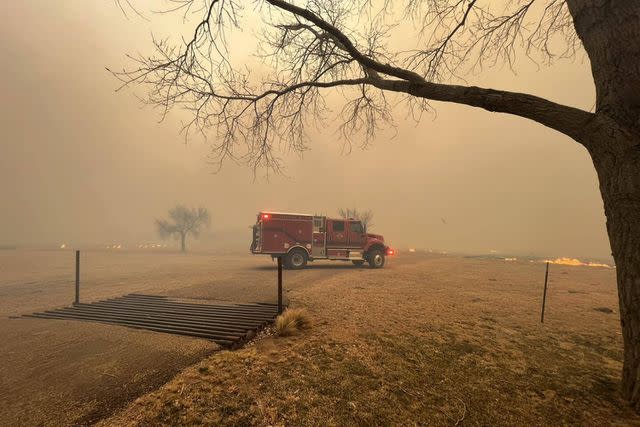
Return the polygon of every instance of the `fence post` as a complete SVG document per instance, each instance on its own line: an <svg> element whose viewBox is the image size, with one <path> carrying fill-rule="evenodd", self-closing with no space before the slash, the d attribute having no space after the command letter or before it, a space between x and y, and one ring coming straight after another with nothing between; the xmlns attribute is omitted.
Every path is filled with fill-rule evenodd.
<svg viewBox="0 0 640 427"><path fill-rule="evenodd" d="M545 278L543 296L542 306L541 313L541 323L545 322L544 321L545 304L546 302L547 287L549 268L549 262L547 262L546 265Z"/></svg>
<svg viewBox="0 0 640 427"><path fill-rule="evenodd" d="M282 262L282 258L280 255L278 258L277 256L278 274L278 314L281 314L283 310L282 291L282 269L283 271Z"/></svg>
<svg viewBox="0 0 640 427"><path fill-rule="evenodd" d="M75 300L74 304L79 304L80 280L80 251L76 249L75 256Z"/></svg>

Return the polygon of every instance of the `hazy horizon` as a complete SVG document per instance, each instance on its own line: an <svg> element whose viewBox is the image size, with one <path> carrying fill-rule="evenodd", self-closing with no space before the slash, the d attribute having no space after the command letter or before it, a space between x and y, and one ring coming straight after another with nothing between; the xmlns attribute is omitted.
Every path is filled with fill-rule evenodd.
<svg viewBox="0 0 640 427"><path fill-rule="evenodd" d="M113 3L66 2L64 6L30 0L5 6L5 22L1 30L4 42L0 49L6 61L1 80L3 137L0 158L0 190L4 201L0 216L0 244L25 246L158 241L153 219L162 217L176 203L209 208L213 224L199 244L216 246L216 233L219 245L250 245L250 226L258 211L265 209L335 215L342 206L374 211L374 229L396 247L430 248L457 252L484 253L494 250L504 253L578 257L610 258L603 208L594 167L585 149L561 134L524 119L451 104L434 103L438 117L425 115L417 125L402 111L396 111L397 128L380 132L370 148L345 154L337 131L331 127L313 130L304 156L285 154L286 176L272 176L268 181L245 167L227 163L217 175L208 160L208 144L196 138L185 145L179 132L182 114L173 111L161 124L159 111L142 107L132 92L113 93L118 83L104 68L128 66L125 53L150 52L150 34L170 35L172 16L145 21L134 16L125 17ZM579 58L540 68L521 56L517 64L517 75L506 69L487 69L481 76L469 76L469 84L523 91L589 110L594 104L594 91L588 61ZM329 107L339 112L340 103ZM25 21L35 30L25 30Z"/></svg>

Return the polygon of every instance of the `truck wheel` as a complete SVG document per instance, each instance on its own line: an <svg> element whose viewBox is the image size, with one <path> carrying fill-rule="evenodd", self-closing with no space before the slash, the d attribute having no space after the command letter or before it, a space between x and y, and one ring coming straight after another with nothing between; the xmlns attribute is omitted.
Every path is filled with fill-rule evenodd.
<svg viewBox="0 0 640 427"><path fill-rule="evenodd" d="M385 262L385 257L382 251L378 250L374 250L369 253L367 259L368 257L369 267L372 268L381 268L384 266Z"/></svg>
<svg viewBox="0 0 640 427"><path fill-rule="evenodd" d="M285 259L285 263L288 269L301 269L305 267L308 259L306 251L299 249L294 249L288 253Z"/></svg>
<svg viewBox="0 0 640 427"><path fill-rule="evenodd" d="M353 260L352 263L356 266L361 266L363 265L365 261L363 260Z"/></svg>

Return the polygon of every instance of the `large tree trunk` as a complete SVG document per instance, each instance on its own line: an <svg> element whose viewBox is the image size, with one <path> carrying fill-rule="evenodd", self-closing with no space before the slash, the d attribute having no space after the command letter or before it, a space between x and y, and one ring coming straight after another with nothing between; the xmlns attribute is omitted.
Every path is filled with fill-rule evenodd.
<svg viewBox="0 0 640 427"><path fill-rule="evenodd" d="M567 0L577 34L580 38L589 57L596 90L596 118L586 131L582 141L591 154L599 179L607 221L607 228L613 256L616 263L621 325L624 344L624 360L622 385L623 393L640 413L640 2L625 0Z"/></svg>
<svg viewBox="0 0 640 427"><path fill-rule="evenodd" d="M640 146L640 134L635 137L635 144L630 146L627 137L617 141L604 139L609 135L602 135L599 147L590 151L599 177L601 194L603 198L607 222L607 229L616 266L620 314L624 346L624 361L622 381L622 392L638 412L640 410L640 150L632 148ZM620 147L632 147L626 149Z"/></svg>
<svg viewBox="0 0 640 427"><path fill-rule="evenodd" d="M566 0L573 18L575 28L589 57L596 90L596 113L614 119L618 124L636 132L640 130L640 1L634 0Z"/></svg>
<svg viewBox="0 0 640 427"><path fill-rule="evenodd" d="M186 252L186 233L182 233L180 234L181 238L181 250L182 252Z"/></svg>

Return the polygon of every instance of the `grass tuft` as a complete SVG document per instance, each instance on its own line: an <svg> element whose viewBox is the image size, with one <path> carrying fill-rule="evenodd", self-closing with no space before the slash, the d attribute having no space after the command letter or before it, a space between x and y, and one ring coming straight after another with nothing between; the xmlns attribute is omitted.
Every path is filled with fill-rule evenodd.
<svg viewBox="0 0 640 427"><path fill-rule="evenodd" d="M278 316L275 322L275 327L277 335L282 336L289 336L297 334L300 331L311 327L311 322L307 311L303 308L295 308L293 309L286 309L282 314Z"/></svg>

